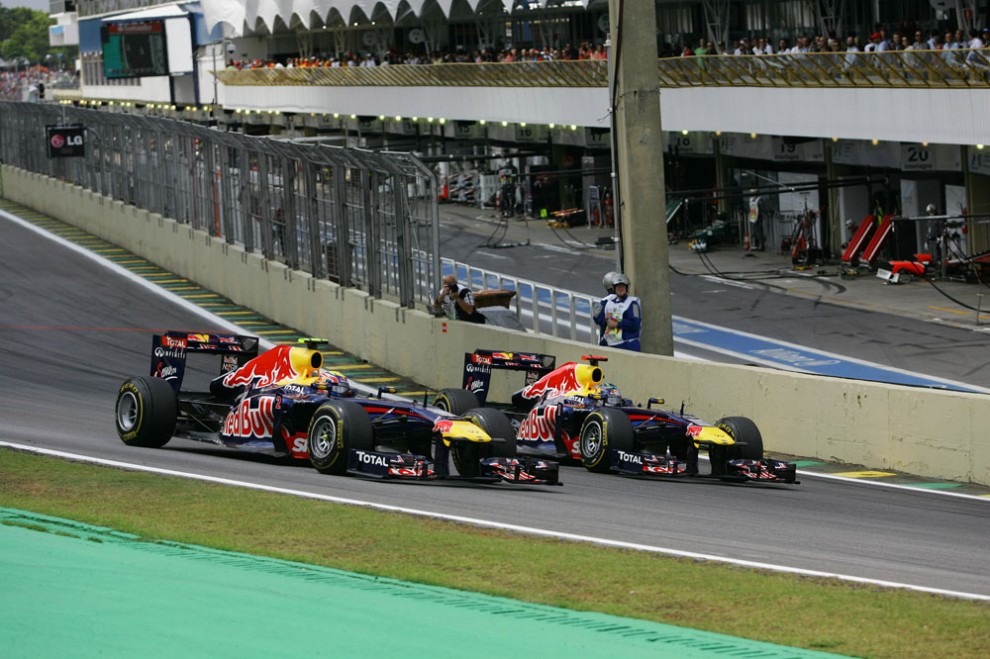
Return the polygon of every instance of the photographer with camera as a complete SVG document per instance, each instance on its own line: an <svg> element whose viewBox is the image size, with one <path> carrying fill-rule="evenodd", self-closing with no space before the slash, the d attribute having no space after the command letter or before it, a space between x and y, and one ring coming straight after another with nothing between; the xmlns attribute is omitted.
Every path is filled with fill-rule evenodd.
<svg viewBox="0 0 990 659"><path fill-rule="evenodd" d="M443 286L434 303L433 309L436 316L445 315L450 318L482 324L486 322L485 316L478 312L475 306L473 295L469 287L459 285L455 276L450 274L443 277Z"/></svg>

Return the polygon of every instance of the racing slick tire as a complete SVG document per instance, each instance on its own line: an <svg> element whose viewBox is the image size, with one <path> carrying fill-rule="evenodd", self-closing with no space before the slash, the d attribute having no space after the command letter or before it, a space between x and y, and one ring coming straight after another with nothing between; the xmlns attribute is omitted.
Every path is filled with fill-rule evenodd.
<svg viewBox="0 0 990 659"><path fill-rule="evenodd" d="M634 430L628 416L619 409L603 407L590 412L582 424L578 443L583 466L591 472L605 473L611 470L611 449L633 452L635 444Z"/></svg>
<svg viewBox="0 0 990 659"><path fill-rule="evenodd" d="M764 456L763 440L760 431L753 421L745 417L725 417L716 422L718 427L729 434L737 443L734 447L729 447L728 460L739 459L761 460Z"/></svg>
<svg viewBox="0 0 990 659"><path fill-rule="evenodd" d="M328 401L318 407L310 420L307 436L307 448L311 465L322 474L342 475L346 473L350 449L365 450L374 450L373 429L369 415L361 405L350 401Z"/></svg>
<svg viewBox="0 0 990 659"><path fill-rule="evenodd" d="M465 419L478 426L494 439L503 439L489 443L455 442L451 444L451 457L459 475L473 478L480 475L480 460L489 457L498 457L515 458L516 452L515 430L510 420L502 411L492 408L477 408L468 410L462 415Z"/></svg>
<svg viewBox="0 0 990 659"><path fill-rule="evenodd" d="M456 415L461 415L468 411L479 407L479 402L474 393L464 389L448 388L440 391L437 395L434 401L434 406L438 408Z"/></svg>
<svg viewBox="0 0 990 659"><path fill-rule="evenodd" d="M133 377L124 382L119 389L115 406L115 425L120 438L126 445L156 448L164 446L171 438L175 429L178 415L177 396L171 385L165 379L150 377Z"/></svg>

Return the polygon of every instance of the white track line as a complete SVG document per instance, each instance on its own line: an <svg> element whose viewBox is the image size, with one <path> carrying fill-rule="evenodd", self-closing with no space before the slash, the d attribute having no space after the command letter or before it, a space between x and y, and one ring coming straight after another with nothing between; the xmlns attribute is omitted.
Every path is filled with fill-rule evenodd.
<svg viewBox="0 0 990 659"><path fill-rule="evenodd" d="M735 565L744 567L805 576L836 579L863 584L922 592L969 600L990 601L990 596L917 586L913 585L812 570L801 569L685 551L642 544L547 530L449 514L438 513L411 508L375 503L284 488L239 481L86 456L32 446L0 441L0 446L42 455L112 467L239 487L345 505L358 506L380 511L393 512L471 525L476 527L497 529L534 536L558 539L604 546Z"/></svg>

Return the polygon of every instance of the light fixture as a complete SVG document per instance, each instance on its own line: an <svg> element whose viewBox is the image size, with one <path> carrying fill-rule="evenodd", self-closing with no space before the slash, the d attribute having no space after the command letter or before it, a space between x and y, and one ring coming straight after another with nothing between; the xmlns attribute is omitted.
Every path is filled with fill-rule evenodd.
<svg viewBox="0 0 990 659"><path fill-rule="evenodd" d="M837 143L839 140L840 139L836 137L832 137L831 139L833 143Z"/></svg>
<svg viewBox="0 0 990 659"><path fill-rule="evenodd" d="M402 120L402 116L398 115L395 116L395 121L397 122L401 122Z"/></svg>
<svg viewBox="0 0 990 659"><path fill-rule="evenodd" d="M977 144L976 146L977 150L982 150L984 149L984 145L982 144Z"/></svg>
<svg viewBox="0 0 990 659"><path fill-rule="evenodd" d="M548 126L551 130L555 128L555 124L554 123L550 123Z"/></svg>
<svg viewBox="0 0 990 659"><path fill-rule="evenodd" d="M508 126L508 122L506 121L502 121L501 123L502 127L506 127Z"/></svg>
<svg viewBox="0 0 990 659"><path fill-rule="evenodd" d="M570 127L570 128L572 131L576 131L577 129L577 125L573 124Z"/></svg>
<svg viewBox="0 0 990 659"><path fill-rule="evenodd" d="M385 114L384 116L383 114L379 116L379 120L382 121L386 120L385 119Z"/></svg>
<svg viewBox="0 0 990 659"><path fill-rule="evenodd" d="M487 121L483 119L479 121L479 123L480 125L485 126L487 123Z"/></svg>
<svg viewBox="0 0 990 659"><path fill-rule="evenodd" d="M877 146L879 144L879 140L877 139L873 139L872 138L871 143L873 146Z"/></svg>
<svg viewBox="0 0 990 659"><path fill-rule="evenodd" d="M925 141L921 143L924 148L927 148L929 145L930 144L926 141Z"/></svg>
<svg viewBox="0 0 990 659"><path fill-rule="evenodd" d="M755 140L758 136L758 134L754 132L751 132L750 134L750 138Z"/></svg>
<svg viewBox="0 0 990 659"><path fill-rule="evenodd" d="M682 135L687 136L689 131L685 129L686 130L682 130L681 133Z"/></svg>
<svg viewBox="0 0 990 659"><path fill-rule="evenodd" d="M526 122L520 122L519 125L521 127L525 127L527 125Z"/></svg>

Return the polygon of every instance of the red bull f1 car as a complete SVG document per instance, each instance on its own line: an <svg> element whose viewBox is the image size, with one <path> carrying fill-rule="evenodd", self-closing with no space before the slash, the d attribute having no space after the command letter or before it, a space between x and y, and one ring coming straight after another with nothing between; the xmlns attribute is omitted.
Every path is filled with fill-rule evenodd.
<svg viewBox="0 0 990 659"><path fill-rule="evenodd" d="M578 462L591 471L637 476L712 478L730 482L797 483L795 464L764 457L762 436L754 421L742 416L727 416L712 424L684 412L661 409L664 400L651 397L644 408L623 397L618 388L606 382L601 365L607 358L587 355L581 363L569 362L557 367L554 356L532 353L478 350L465 354L462 393L468 392L469 399L445 389L435 403L455 414L470 405L491 405L505 412L514 426L518 454ZM512 395L511 403L499 404L488 401L492 370L525 371L526 385ZM706 473L699 472L699 454L707 451L710 467Z"/></svg>
<svg viewBox="0 0 990 659"><path fill-rule="evenodd" d="M297 345L280 345L259 354L257 337L228 334L170 331L153 337L150 377L131 377L120 386L116 401L115 417L118 436L128 446L162 447L174 436L235 449L308 461L320 473L403 480L467 480L480 483L559 484L557 463L543 458L517 457L512 424L502 411L475 405L456 413L392 396L389 388L379 388L377 394L360 396L343 374L323 368L322 340L308 339ZM219 374L209 381L208 391L188 391L183 388L189 355L212 355L219 359ZM451 458L458 471L455 476L449 469Z"/></svg>

